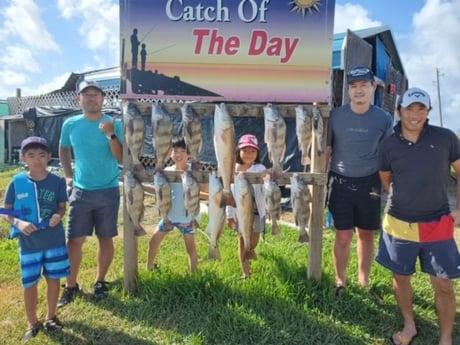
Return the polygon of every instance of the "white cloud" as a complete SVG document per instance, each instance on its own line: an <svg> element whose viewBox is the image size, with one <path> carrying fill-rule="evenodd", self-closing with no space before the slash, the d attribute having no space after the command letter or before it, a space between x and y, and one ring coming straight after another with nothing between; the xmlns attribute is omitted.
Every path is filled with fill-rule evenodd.
<svg viewBox="0 0 460 345"><path fill-rule="evenodd" d="M26 83L29 79L27 74L6 69L2 69L0 72L0 95L15 96L12 93L12 87L14 91L14 88L18 85Z"/></svg>
<svg viewBox="0 0 460 345"><path fill-rule="evenodd" d="M9 85L25 85L21 89L21 96L33 96L45 94L55 90L61 89L62 87L68 79L71 73L66 73L53 77L51 80L37 86L30 87L28 83L29 78L25 74L10 72L0 72L0 78L6 78L10 81ZM15 95L11 95L11 90L0 84L0 94L3 94L7 92L9 97L13 97Z"/></svg>
<svg viewBox="0 0 460 345"><path fill-rule="evenodd" d="M460 99L460 90L458 86L460 82L460 47L458 43L460 39L460 2L454 0L450 1L440 0L427 0L426 4L421 11L414 15L411 45L402 50L401 54L406 71L409 77L409 81L412 86L419 86L426 89L432 96L433 109L430 115L431 123L440 124L439 107L437 96L436 69L439 68L439 85L441 93L441 108L443 125L457 131L460 127L460 121L458 114Z"/></svg>
<svg viewBox="0 0 460 345"><path fill-rule="evenodd" d="M7 46L0 57L0 63L4 69L18 69L23 70L29 72L39 72L40 68L34 59L31 50L18 46Z"/></svg>
<svg viewBox="0 0 460 345"><path fill-rule="evenodd" d="M66 80L71 72L84 72L94 69L100 69L119 65L119 10L118 1L112 0L59 0L55 2L47 0L10 0L6 3L0 0L0 35L0 41L4 49L0 61L0 75L9 76L8 83L0 79L0 99L12 96L15 88L22 88L22 95L35 95L45 93L60 88ZM63 31L67 37L63 46L72 40L72 50L67 48L61 52L54 38L46 28L45 21L55 19L65 22ZM81 47L81 60L77 60L75 54L71 55L75 47ZM57 77L48 82L52 75L61 73L67 69L65 78ZM62 18L51 17L54 10L58 10ZM41 85L37 86L37 81L47 81ZM44 66L54 59L52 66ZM57 52L60 58L55 58ZM62 81L60 85L55 84Z"/></svg>
<svg viewBox="0 0 460 345"><path fill-rule="evenodd" d="M59 47L45 26L39 6L32 0L11 0L6 6L1 8L0 12L2 19L0 29L0 42L2 42L3 49L0 58L0 94L2 99L12 95L14 88L18 88L31 80L29 73L37 73L41 71L38 61L38 55L48 51L54 54L59 51Z"/></svg>
<svg viewBox="0 0 460 345"><path fill-rule="evenodd" d="M18 39L23 44L27 47L35 50L58 51L59 48L52 36L47 30L45 25L41 17L40 9L33 0L11 0L10 4L4 11L4 16L5 20L2 29L2 33Z"/></svg>
<svg viewBox="0 0 460 345"><path fill-rule="evenodd" d="M66 73L59 75L52 78L52 80L45 83L41 84L37 87L30 89L26 87L24 90L25 93L32 95L38 95L47 93L51 91L57 90L62 88L65 83L68 79L71 73Z"/></svg>
<svg viewBox="0 0 460 345"><path fill-rule="evenodd" d="M69 19L73 17L80 17L82 20L79 31L88 49L95 51L105 51L104 67L109 67L119 65L119 5L111 0L83 0L79 2L72 0L58 0L58 7L63 17Z"/></svg>
<svg viewBox="0 0 460 345"><path fill-rule="evenodd" d="M366 28L379 26L384 25L380 22L371 19L369 13L366 9L359 5L355 5L348 3L344 5L335 4L334 32L344 32L348 29L353 30L357 30Z"/></svg>
<svg viewBox="0 0 460 345"><path fill-rule="evenodd" d="M423 88L429 92L432 98L433 109L430 115L431 123L440 124L438 106L436 83L436 68L440 69L440 83L443 125L456 131L460 130L460 119L458 115L458 110L460 106L460 63L460 15L460 0L427 0L422 9L411 17L407 17L406 20L412 20L412 32L393 34L410 86L417 86ZM356 30L383 25L385 25L371 18L371 14L361 6L348 3L343 6L336 4L334 32L343 32L347 29Z"/></svg>

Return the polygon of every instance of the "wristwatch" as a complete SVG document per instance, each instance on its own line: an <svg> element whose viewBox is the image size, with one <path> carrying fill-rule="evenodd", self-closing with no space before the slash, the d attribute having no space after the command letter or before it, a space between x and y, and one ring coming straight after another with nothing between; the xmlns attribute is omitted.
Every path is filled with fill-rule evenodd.
<svg viewBox="0 0 460 345"><path fill-rule="evenodd" d="M117 138L117 135L114 133L109 136L106 137L110 140L113 140Z"/></svg>
<svg viewBox="0 0 460 345"><path fill-rule="evenodd" d="M13 226L17 227L19 223L19 219L15 218L12 224Z"/></svg>

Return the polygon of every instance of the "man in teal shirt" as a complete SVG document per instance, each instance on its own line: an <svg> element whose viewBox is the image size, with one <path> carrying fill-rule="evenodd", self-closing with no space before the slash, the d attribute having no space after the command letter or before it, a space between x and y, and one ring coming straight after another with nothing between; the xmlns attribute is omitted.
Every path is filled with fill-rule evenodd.
<svg viewBox="0 0 460 345"><path fill-rule="evenodd" d="M87 236L91 236L94 231L98 239L99 250L97 260L97 270L94 288L94 295L97 300L106 297L108 290L105 278L114 256L113 237L117 236L117 219L120 202L118 182L120 173L118 164L122 159L122 152L123 130L121 121L102 113L102 109L105 93L95 81L83 81L79 84L78 93L78 101L83 111L81 115L74 116L66 120L62 127L59 150L59 157L65 174L67 185L71 190L69 198L69 211L67 235L67 244L71 266L71 274L68 278L58 306L61 307L71 302L80 291L77 281L78 272L82 258L82 248ZM74 156L74 171L71 167L72 151Z"/></svg>

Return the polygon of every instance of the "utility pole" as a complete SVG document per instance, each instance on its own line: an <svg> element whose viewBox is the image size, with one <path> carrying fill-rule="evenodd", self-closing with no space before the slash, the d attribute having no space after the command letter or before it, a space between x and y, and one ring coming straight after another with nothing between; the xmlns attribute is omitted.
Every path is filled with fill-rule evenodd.
<svg viewBox="0 0 460 345"><path fill-rule="evenodd" d="M436 81L437 91L438 107L440 123L440 126L443 127L442 112L441 99L440 90L440 86L439 77L440 73L438 68L436 68Z"/></svg>

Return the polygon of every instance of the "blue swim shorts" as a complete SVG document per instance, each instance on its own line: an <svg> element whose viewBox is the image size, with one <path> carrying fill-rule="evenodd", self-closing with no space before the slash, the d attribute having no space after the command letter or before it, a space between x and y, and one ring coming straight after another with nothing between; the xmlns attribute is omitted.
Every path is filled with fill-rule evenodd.
<svg viewBox="0 0 460 345"><path fill-rule="evenodd" d="M36 284L40 279L42 272L45 277L53 279L59 279L67 277L70 275L70 264L68 256L67 248L64 244L63 246L51 248L43 251L28 253L20 253L21 276L22 286L24 288L30 287Z"/></svg>
<svg viewBox="0 0 460 345"><path fill-rule="evenodd" d="M157 226L158 231L161 232L167 233L172 231L175 227L184 235L194 235L195 233L194 229L192 228L191 224L183 223L172 223L173 227L172 229L167 229L165 228L163 219L161 219Z"/></svg>

